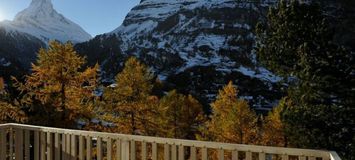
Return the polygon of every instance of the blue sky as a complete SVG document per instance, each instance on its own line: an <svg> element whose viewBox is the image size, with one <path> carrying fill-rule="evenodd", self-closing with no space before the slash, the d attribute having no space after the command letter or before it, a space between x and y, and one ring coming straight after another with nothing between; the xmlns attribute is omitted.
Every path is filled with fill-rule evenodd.
<svg viewBox="0 0 355 160"><path fill-rule="evenodd" d="M136 5L139 4L140 0L52 0L55 9L66 17L75 22L85 29L89 33L94 36L100 34L112 31L120 25L123 21L128 12ZM0 21L5 19L12 20L15 15L20 11L24 9L29 6L31 0L0 0Z"/></svg>

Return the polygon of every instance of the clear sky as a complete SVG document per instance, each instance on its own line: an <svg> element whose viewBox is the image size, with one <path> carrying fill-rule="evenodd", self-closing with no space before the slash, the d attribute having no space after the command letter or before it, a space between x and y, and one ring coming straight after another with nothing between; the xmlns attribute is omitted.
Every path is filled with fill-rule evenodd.
<svg viewBox="0 0 355 160"><path fill-rule="evenodd" d="M139 0L52 0L55 9L69 19L75 22L85 29L88 33L94 36L100 34L112 31L113 30L122 24L123 21L128 12L136 5L141 1ZM31 1L32 0L0 0L0 21L5 19L12 20L17 13L22 10L28 7Z"/></svg>

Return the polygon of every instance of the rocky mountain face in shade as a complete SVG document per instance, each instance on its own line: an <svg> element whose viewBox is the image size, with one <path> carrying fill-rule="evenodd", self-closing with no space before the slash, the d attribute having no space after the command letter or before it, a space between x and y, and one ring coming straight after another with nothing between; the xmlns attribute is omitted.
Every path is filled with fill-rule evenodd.
<svg viewBox="0 0 355 160"><path fill-rule="evenodd" d="M232 0L142 0L140 4L133 8L128 14L123 24L112 32L99 36L88 42L78 44L76 47L80 53L84 53L89 57L95 56L97 61L91 61L92 64L98 62L103 66L103 71L107 81L111 80L116 73L121 69L125 59L130 56L137 56L148 65L152 67L158 78L167 84L166 90L176 88L183 93L191 93L207 104L214 99L218 90L230 80L234 81L239 88L241 97L249 100L254 107L260 109L266 109L272 107L282 95L281 89L283 85L281 83L282 79L258 64L253 48L255 41L254 29L258 21L264 18L268 6L274 5L275 1L263 1L256 3ZM91 52L94 47L95 51Z"/></svg>

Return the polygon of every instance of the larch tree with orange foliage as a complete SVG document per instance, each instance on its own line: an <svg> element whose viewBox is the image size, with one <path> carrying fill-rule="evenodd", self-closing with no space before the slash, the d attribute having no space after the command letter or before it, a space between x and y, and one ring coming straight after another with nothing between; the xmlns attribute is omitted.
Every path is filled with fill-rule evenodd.
<svg viewBox="0 0 355 160"><path fill-rule="evenodd" d="M257 131L257 116L253 110L249 107L248 102L244 100L238 99L237 95L238 93L237 89L231 81L229 84L219 91L216 101L211 104L212 109L212 113L211 120L206 123L206 128L201 130L204 132L202 137L199 139L207 139L215 141L231 143L246 144L255 144L258 138Z"/></svg>
<svg viewBox="0 0 355 160"><path fill-rule="evenodd" d="M49 49L40 49L37 61L32 66L32 70L31 74L26 76L25 83L17 82L17 86L23 95L22 106L28 106L30 118L29 120L31 124L35 124L59 127L76 127L76 120L90 120L92 116L93 106L95 99L93 92L97 87L97 81L99 66L97 65L92 68L84 68L86 60L75 52L72 44L70 43L62 44L53 40L49 45Z"/></svg>

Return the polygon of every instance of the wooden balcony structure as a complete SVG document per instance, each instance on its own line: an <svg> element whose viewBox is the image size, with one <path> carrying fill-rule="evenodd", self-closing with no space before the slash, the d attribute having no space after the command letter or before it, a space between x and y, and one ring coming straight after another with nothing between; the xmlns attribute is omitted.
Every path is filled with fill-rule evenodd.
<svg viewBox="0 0 355 160"><path fill-rule="evenodd" d="M320 150L297 149L293 148L272 147L211 142L151 137L119 134L63 129L17 124L2 124L0 127L0 160L96 160L169 160L204 160L215 159L222 160L226 159L237 160L272 160L274 159L281 160L341 160L336 152Z"/></svg>

